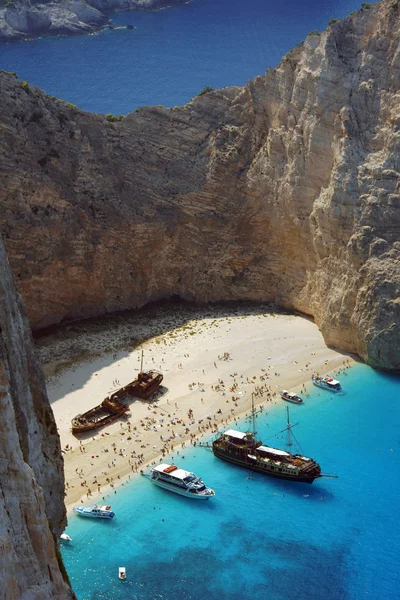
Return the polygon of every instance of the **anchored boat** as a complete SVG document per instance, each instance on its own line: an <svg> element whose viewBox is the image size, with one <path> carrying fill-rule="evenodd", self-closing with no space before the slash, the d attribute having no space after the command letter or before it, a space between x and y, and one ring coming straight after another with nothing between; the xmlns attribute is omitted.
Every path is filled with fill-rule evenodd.
<svg viewBox="0 0 400 600"><path fill-rule="evenodd" d="M215 493L212 489L205 486L204 482L193 473L179 468L175 465L161 464L152 469L150 479L154 484L158 486L176 493L190 498L206 500L215 495Z"/></svg>
<svg viewBox="0 0 400 600"><path fill-rule="evenodd" d="M289 410L287 406L287 427L281 433L287 430L289 451L278 449L265 445L260 441L256 439L254 399L252 394L252 411L253 431L244 433L236 430L228 430L216 439L212 444L212 451L215 456L221 459L257 472L276 478L298 482L312 483L316 479L320 477L331 477L331 475L322 475L320 466L314 459L298 454L292 454L290 450L292 443L292 429L295 425L291 424L289 418Z"/></svg>
<svg viewBox="0 0 400 600"><path fill-rule="evenodd" d="M292 403L299 404L303 403L303 399L295 394L284 390L280 392L281 397L285 400Z"/></svg>
<svg viewBox="0 0 400 600"><path fill-rule="evenodd" d="M111 509L111 506L101 506L95 505L92 507L74 507L74 512L82 517L95 518L110 519L114 518L115 514Z"/></svg>
<svg viewBox="0 0 400 600"><path fill-rule="evenodd" d="M321 377L313 375L312 378L312 383L318 387L325 389L335 393L343 391L339 381L329 376Z"/></svg>

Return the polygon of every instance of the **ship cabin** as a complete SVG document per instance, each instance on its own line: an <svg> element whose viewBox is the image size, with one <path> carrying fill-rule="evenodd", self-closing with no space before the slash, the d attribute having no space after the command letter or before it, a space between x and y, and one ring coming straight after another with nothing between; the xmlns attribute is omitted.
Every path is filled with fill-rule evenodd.
<svg viewBox="0 0 400 600"><path fill-rule="evenodd" d="M328 384L329 388L339 391L341 390L341 386L339 381L330 377L325 379L326 383Z"/></svg>
<svg viewBox="0 0 400 600"><path fill-rule="evenodd" d="M291 458L291 454L285 451L266 446L259 446L257 449L257 454L262 458L268 458L282 461L283 462L287 462L287 460Z"/></svg>
<svg viewBox="0 0 400 600"><path fill-rule="evenodd" d="M257 442L251 432L247 432L245 433L234 430L227 430L223 435L224 439L228 438L227 441L234 444L238 446L242 446L248 448L249 446L254 447L261 444L261 442Z"/></svg>
<svg viewBox="0 0 400 600"><path fill-rule="evenodd" d="M292 464L293 457L291 454L285 451L265 446L259 446L256 451L256 456L248 455L251 460L260 462L265 464L265 467L269 470L274 471L278 474L284 474L293 476L299 473L298 465Z"/></svg>
<svg viewBox="0 0 400 600"><path fill-rule="evenodd" d="M202 491L206 487L202 481L193 473L177 467L176 465L160 464L152 470L152 479L158 479L169 484L185 488L195 487L197 491Z"/></svg>

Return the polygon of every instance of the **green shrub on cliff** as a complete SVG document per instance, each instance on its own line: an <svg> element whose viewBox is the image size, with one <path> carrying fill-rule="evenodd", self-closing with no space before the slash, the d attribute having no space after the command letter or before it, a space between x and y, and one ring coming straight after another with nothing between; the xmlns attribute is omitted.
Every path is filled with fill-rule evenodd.
<svg viewBox="0 0 400 600"><path fill-rule="evenodd" d="M361 5L362 8L364 9L368 9L372 7L372 4L371 4L367 2L363 2Z"/></svg>
<svg viewBox="0 0 400 600"><path fill-rule="evenodd" d="M123 121L121 120L125 117L123 115L115 116L110 113L105 116L107 117L105 117L108 122L110 122Z"/></svg>
<svg viewBox="0 0 400 600"><path fill-rule="evenodd" d="M340 19L335 18L333 19L331 19L328 23L329 27L330 26L340 21L338 20Z"/></svg>
<svg viewBox="0 0 400 600"><path fill-rule="evenodd" d="M197 97L205 94L209 92L214 91L215 88L208 86L206 86L197 96Z"/></svg>

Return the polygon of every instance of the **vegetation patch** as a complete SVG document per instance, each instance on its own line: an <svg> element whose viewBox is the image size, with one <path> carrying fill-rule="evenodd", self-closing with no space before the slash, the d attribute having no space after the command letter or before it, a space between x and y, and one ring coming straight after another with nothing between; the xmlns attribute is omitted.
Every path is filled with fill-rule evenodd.
<svg viewBox="0 0 400 600"><path fill-rule="evenodd" d="M110 113L106 115L105 119L109 122L123 121L121 120L125 117L122 115L118 115L120 116L113 115Z"/></svg>
<svg viewBox="0 0 400 600"><path fill-rule="evenodd" d="M210 92L214 91L215 88L208 86L207 86L195 97L198 97Z"/></svg>

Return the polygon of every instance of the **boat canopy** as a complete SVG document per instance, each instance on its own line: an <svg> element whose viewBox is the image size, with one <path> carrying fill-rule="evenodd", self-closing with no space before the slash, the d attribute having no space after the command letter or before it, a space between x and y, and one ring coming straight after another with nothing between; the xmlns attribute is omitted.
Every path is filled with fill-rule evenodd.
<svg viewBox="0 0 400 600"><path fill-rule="evenodd" d="M164 470L173 465L164 464L159 465L153 468L155 469L152 470L162 473L166 473L170 475L170 476L174 478L180 479L182 480L191 475L193 475L191 472L181 469L177 467L176 469L169 473Z"/></svg>
<svg viewBox="0 0 400 600"><path fill-rule="evenodd" d="M247 434L234 430L229 430L225 432L225 435L229 436L234 438L241 439L241 440L245 438Z"/></svg>
<svg viewBox="0 0 400 600"><path fill-rule="evenodd" d="M332 378L328 378L327 381L330 385L336 385L340 383L339 381Z"/></svg>
<svg viewBox="0 0 400 600"><path fill-rule="evenodd" d="M280 456L289 456L289 454L288 452L273 448L270 447L260 446L257 449L257 451L263 451L272 454Z"/></svg>

